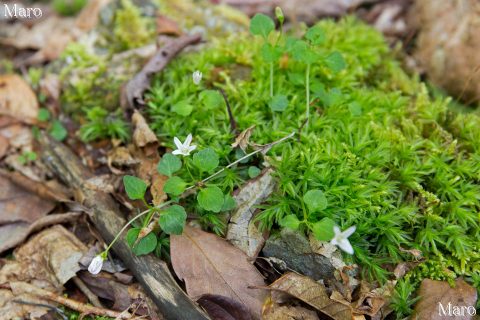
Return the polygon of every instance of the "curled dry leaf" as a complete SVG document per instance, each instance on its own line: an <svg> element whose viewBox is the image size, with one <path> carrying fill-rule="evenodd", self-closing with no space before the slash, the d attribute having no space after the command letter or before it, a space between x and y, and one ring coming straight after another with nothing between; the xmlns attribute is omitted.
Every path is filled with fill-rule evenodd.
<svg viewBox="0 0 480 320"><path fill-rule="evenodd" d="M252 320L250 312L244 305L237 301L230 298L218 295L209 294L205 294L198 299L197 302L202 308L206 310L210 317L215 320Z"/></svg>
<svg viewBox="0 0 480 320"><path fill-rule="evenodd" d="M6 115L30 124L35 123L38 116L39 108L38 102L35 94L27 83L18 75L11 74L9 75L0 75L0 115Z"/></svg>
<svg viewBox="0 0 480 320"><path fill-rule="evenodd" d="M134 144L139 148L143 148L151 144L157 144L158 142L157 138L153 131L149 127L144 117L136 110L132 116L132 123L134 127L133 140Z"/></svg>
<svg viewBox="0 0 480 320"><path fill-rule="evenodd" d="M316 312L305 308L300 306L280 306L279 304L273 303L271 307L266 310L263 315L263 320L295 320L299 319L306 320L320 320Z"/></svg>
<svg viewBox="0 0 480 320"><path fill-rule="evenodd" d="M367 315L373 317L380 315L382 319L392 311L389 307L390 301L397 281L387 281L382 287L376 288L372 290L366 282L362 281L360 288L359 298L354 304L354 309L355 313Z"/></svg>
<svg viewBox="0 0 480 320"><path fill-rule="evenodd" d="M173 35L178 36L182 35L182 32L180 28L177 23L173 20L164 15L158 14L156 20L157 33L160 34Z"/></svg>
<svg viewBox="0 0 480 320"><path fill-rule="evenodd" d="M247 254L251 258L256 257L265 243L265 239L263 233L259 231L254 222L256 206L263 202L267 198L271 195L275 186L275 182L272 176L273 169L269 168L264 171L260 176L247 182L234 196L237 205L228 225L228 230L226 236L227 240Z"/></svg>
<svg viewBox="0 0 480 320"><path fill-rule="evenodd" d="M250 311L255 319L259 319L265 294L262 290L249 288L253 286L259 287L264 285L264 280L258 271L249 261L247 256L240 250L218 236L187 226L186 225L183 235L171 235L171 259L174 270L178 277L185 282L188 295L195 299L205 294L221 295L243 303Z"/></svg>
<svg viewBox="0 0 480 320"><path fill-rule="evenodd" d="M352 307L346 302L339 302L330 298L324 285L321 284L308 277L291 272L289 272L273 283L267 288L269 289L290 295L300 300L314 308L320 312L336 320L351 320L353 316Z"/></svg>
<svg viewBox="0 0 480 320"><path fill-rule="evenodd" d="M449 283L445 281L435 281L437 280L424 279L421 284L418 294L421 298L415 307L412 319L437 320L449 318L462 319L474 319L475 315L470 314L463 308L463 314L461 314L460 306L475 307L477 299L477 290L461 279L457 279L455 283L455 287L451 287ZM440 313L444 310L447 312L452 312L450 316ZM443 310L439 308L441 303Z"/></svg>
<svg viewBox="0 0 480 320"><path fill-rule="evenodd" d="M236 138L233 144L232 145L233 148L239 147L245 152L246 152L246 148L249 146L250 142L249 140L253 131L253 130L255 127L255 125L253 125L240 133Z"/></svg>

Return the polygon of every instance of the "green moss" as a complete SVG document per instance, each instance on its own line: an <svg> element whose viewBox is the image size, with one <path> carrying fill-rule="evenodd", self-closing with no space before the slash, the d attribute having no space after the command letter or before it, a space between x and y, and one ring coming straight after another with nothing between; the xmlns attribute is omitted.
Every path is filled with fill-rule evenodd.
<svg viewBox="0 0 480 320"><path fill-rule="evenodd" d="M258 220L267 228L278 227L278 222L285 216L293 213L302 219L305 211L301 198L310 189L321 189L328 198L328 209L307 217L312 223L328 216L343 228L357 224L357 231L351 238L355 251L354 260L363 266L364 274L379 280L386 279L388 274L381 266L386 263L397 263L411 258L399 247L420 249L428 260L449 262L446 266L457 275L479 273L479 239L478 212L480 205L480 130L480 119L477 115L452 113L448 108L449 100L431 97L423 84L405 74L390 52L381 35L369 27L349 18L337 23L323 20L320 24L327 36L326 43L315 49L322 55L338 50L347 62L347 68L337 74L320 64L313 64L311 72L313 101L309 132L304 131L298 141L294 140L271 149L269 161L276 167L278 189L263 207ZM230 147L234 137L230 130L227 112L224 105L204 111L199 95L201 91L214 86L225 90L240 130L256 125L251 141L266 144L301 128L305 113L304 82L304 66L289 59L275 68L274 90L288 97L289 103L285 111L272 113L269 107L269 66L261 60L258 42L248 35L239 33L226 39L215 40L204 50L183 56L172 63L153 86L148 101L151 125L167 146L173 147L173 136L183 137L192 132L199 149L212 146L219 155L224 166L241 155ZM213 180L225 191L229 191L248 178L248 166L258 165L258 159L252 159ZM193 112L186 117L173 113L171 107L180 102L194 105ZM190 76L194 70L203 71L204 79L200 87L193 84ZM181 174L187 180L190 172L185 171Z"/></svg>
<svg viewBox="0 0 480 320"><path fill-rule="evenodd" d="M71 16L76 14L84 7L87 2L86 0L54 0L52 5L55 11L61 15L67 16Z"/></svg>

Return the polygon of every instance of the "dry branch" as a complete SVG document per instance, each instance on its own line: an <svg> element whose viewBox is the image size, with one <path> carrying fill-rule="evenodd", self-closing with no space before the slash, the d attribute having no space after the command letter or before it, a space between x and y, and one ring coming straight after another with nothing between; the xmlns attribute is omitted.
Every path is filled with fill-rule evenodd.
<svg viewBox="0 0 480 320"><path fill-rule="evenodd" d="M42 156L47 166L70 188L74 191L78 201L83 201L83 205L92 210L92 221L106 242L111 242L127 221L121 215L117 204L109 194L89 189L85 181L92 177L92 173L80 163L79 159L65 146L46 136L41 136L40 141L43 150ZM135 256L122 236L113 247L114 252L121 258L150 296L166 319L187 319L191 320L208 319L205 313L186 295L173 278L166 263L152 255L140 256Z"/></svg>

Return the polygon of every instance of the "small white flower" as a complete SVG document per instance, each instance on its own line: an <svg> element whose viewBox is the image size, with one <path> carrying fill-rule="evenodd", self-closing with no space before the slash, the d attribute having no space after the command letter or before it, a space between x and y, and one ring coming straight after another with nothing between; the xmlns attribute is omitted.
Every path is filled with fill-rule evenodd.
<svg viewBox="0 0 480 320"><path fill-rule="evenodd" d="M198 85L202 79L202 72L201 72L197 70L198 71L193 72L192 76L194 84Z"/></svg>
<svg viewBox="0 0 480 320"><path fill-rule="evenodd" d="M348 237L352 235L355 231L357 226L353 226L349 228L342 232L338 226L334 226L334 233L335 233L334 237L331 241L330 243L337 246L344 251L349 254L353 254L354 252L353 248L350 243L348 239Z"/></svg>
<svg viewBox="0 0 480 320"><path fill-rule="evenodd" d="M102 255L96 255L92 260L89 266L88 267L88 271L92 274L96 275L97 274L101 271L103 265L104 259Z"/></svg>
<svg viewBox="0 0 480 320"><path fill-rule="evenodd" d="M192 141L192 136L193 135L189 134L186 139L184 143L183 143L176 137L174 137L174 142L177 148L177 150L172 151L172 154L176 155L180 155L187 156L191 154L189 153L196 149L196 145L190 145Z"/></svg>

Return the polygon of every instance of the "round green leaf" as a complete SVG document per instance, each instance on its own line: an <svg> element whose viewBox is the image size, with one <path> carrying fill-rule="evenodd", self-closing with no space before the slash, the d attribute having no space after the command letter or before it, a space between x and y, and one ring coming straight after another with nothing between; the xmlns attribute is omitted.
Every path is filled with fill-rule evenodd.
<svg viewBox="0 0 480 320"><path fill-rule="evenodd" d="M320 190L314 189L316 190L311 190L306 193L303 198L304 202L307 206L309 210L310 214L311 213L317 212L323 210L327 207L328 202L323 192Z"/></svg>
<svg viewBox="0 0 480 320"><path fill-rule="evenodd" d="M362 114L362 109L361 105L356 102L353 102L348 105L348 107L350 112L352 116L361 116Z"/></svg>
<svg viewBox="0 0 480 320"><path fill-rule="evenodd" d="M215 151L214 150L210 148L206 148L194 154L193 159L193 161L194 165L202 171L209 172L218 167L219 163L219 158Z"/></svg>
<svg viewBox="0 0 480 320"><path fill-rule="evenodd" d="M56 120L55 120L52 125L49 131L50 135L56 140L58 141L62 141L67 137L68 133L67 131L60 121Z"/></svg>
<svg viewBox="0 0 480 320"><path fill-rule="evenodd" d="M316 239L320 241L329 241L334 238L334 233L333 229L335 225L335 223L332 219L328 218L324 218L318 222L314 224L313 223L312 231Z"/></svg>
<svg viewBox="0 0 480 320"><path fill-rule="evenodd" d="M279 47L274 46L269 43L264 43L261 48L261 52L263 59L267 62L274 62L279 59L280 55L281 57L282 52Z"/></svg>
<svg viewBox="0 0 480 320"><path fill-rule="evenodd" d="M288 100L286 96L278 94L274 96L273 96L271 101L270 103L270 107L272 111L282 112L283 111L287 108L288 104Z"/></svg>
<svg viewBox="0 0 480 320"><path fill-rule="evenodd" d="M227 211L233 210L236 206L236 201L231 195L227 194L225 196L223 205L221 210L222 212Z"/></svg>
<svg viewBox="0 0 480 320"><path fill-rule="evenodd" d="M310 28L305 35L305 38L309 40L311 44L316 45L322 44L325 40L325 35L323 31L320 27L316 26L314 26Z"/></svg>
<svg viewBox="0 0 480 320"><path fill-rule="evenodd" d="M200 99L204 107L208 110L217 108L223 105L224 101L223 97L218 90L205 90L200 93Z"/></svg>
<svg viewBox="0 0 480 320"><path fill-rule="evenodd" d="M145 193L147 189L147 184L142 180L136 177L128 175L127 175L123 177L123 181L126 193L131 200L139 200L144 198Z"/></svg>
<svg viewBox="0 0 480 320"><path fill-rule="evenodd" d="M158 172L167 176L171 177L171 175L181 169L182 163L180 159L174 155L170 153L166 153L162 158L158 164L157 167Z"/></svg>
<svg viewBox="0 0 480 320"><path fill-rule="evenodd" d="M137 256L144 255L148 254L154 251L157 245L157 238L155 234L151 232L141 239L136 243L135 243L137 239L141 229L139 228L132 228L127 232L126 240L129 245Z"/></svg>
<svg viewBox="0 0 480 320"><path fill-rule="evenodd" d="M203 189L198 193L197 200L200 206L201 207L206 210L216 212L216 213L220 212L223 206L224 202L224 196L220 188L216 187L209 187L204 189Z"/></svg>
<svg viewBox="0 0 480 320"><path fill-rule="evenodd" d="M184 100L185 101L181 101L172 106L172 111L182 116L186 116L190 115L193 110L193 107L188 101Z"/></svg>
<svg viewBox="0 0 480 320"><path fill-rule="evenodd" d="M258 13L251 19L250 24L250 30L251 34L255 35L259 35L266 39L270 33L274 30L275 26L274 22L269 16L259 13Z"/></svg>
<svg viewBox="0 0 480 320"><path fill-rule="evenodd" d="M299 228L301 221L299 221L297 216L294 214L293 214L285 216L280 222L280 225L283 227L290 228L288 229L296 230Z"/></svg>
<svg viewBox="0 0 480 320"><path fill-rule="evenodd" d="M261 172L261 171L258 167L252 166L251 165L248 169L248 174L250 178L254 178L258 176Z"/></svg>
<svg viewBox="0 0 480 320"><path fill-rule="evenodd" d="M337 72L342 71L347 66L343 57L338 51L335 51L326 57L325 62L326 64L332 71Z"/></svg>
<svg viewBox="0 0 480 320"><path fill-rule="evenodd" d="M186 183L181 178L177 176L173 176L167 180L163 188L163 191L173 196L177 196L181 195L184 191L186 186Z"/></svg>
<svg viewBox="0 0 480 320"><path fill-rule="evenodd" d="M162 212L160 216L159 221L160 226L165 233L170 234L174 234L178 235L182 234L186 221L187 215L184 208L178 205L173 205Z"/></svg>
<svg viewBox="0 0 480 320"><path fill-rule="evenodd" d="M44 108L40 108L38 114L37 119L42 122L48 121L50 118L50 114L49 110Z"/></svg>

